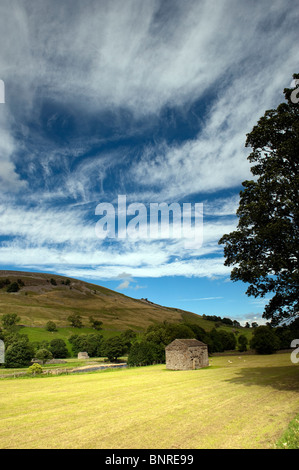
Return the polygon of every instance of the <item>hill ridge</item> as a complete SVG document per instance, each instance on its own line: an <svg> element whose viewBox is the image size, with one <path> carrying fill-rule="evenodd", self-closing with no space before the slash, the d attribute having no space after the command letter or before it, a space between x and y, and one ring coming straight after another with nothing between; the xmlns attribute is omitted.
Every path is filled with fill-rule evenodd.
<svg viewBox="0 0 299 470"><path fill-rule="evenodd" d="M0 316L6 313L17 313L21 319L21 323L33 326L44 326L48 320L54 320L60 327L68 325L67 317L73 313L78 313L85 324L89 322L89 317L102 321L104 329L113 329L122 331L128 328L136 330L142 330L153 324L165 321L173 322L190 321L197 323L201 317L195 313L157 304L146 299L136 299L102 286L78 279L58 274L11 270L0 270L0 282L9 279L10 283L19 283L19 291L7 293L7 285L0 288Z"/></svg>

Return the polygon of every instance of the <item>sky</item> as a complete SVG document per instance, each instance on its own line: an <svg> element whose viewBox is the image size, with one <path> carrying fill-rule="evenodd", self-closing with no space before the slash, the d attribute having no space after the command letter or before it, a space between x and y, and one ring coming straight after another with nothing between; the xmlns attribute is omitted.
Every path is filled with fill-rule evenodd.
<svg viewBox="0 0 299 470"><path fill-rule="evenodd" d="M284 100L283 89L290 86L298 65L298 35L299 13L298 2L289 0L208 0L58 0L0 0L0 78L4 84L5 95L0 106L0 269L54 273L93 282L135 298L145 298L158 304L208 315L217 315L247 322L265 323L261 317L266 300L246 297L246 284L230 282L230 268L224 265L223 246L217 244L222 235L236 229L238 221L236 214L242 182L252 177L248 160L250 149L245 147L246 136L267 109L275 108ZM176 208L178 218L170 211L169 232L152 234L151 229L161 220L152 218L151 209L162 204ZM125 204L118 206L119 196Z"/></svg>

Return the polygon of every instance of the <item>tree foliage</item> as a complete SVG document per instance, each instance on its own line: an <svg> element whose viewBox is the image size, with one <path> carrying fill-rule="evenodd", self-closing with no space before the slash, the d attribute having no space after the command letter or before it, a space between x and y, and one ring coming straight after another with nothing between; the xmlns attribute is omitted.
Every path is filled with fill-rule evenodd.
<svg viewBox="0 0 299 470"><path fill-rule="evenodd" d="M238 350L241 352L245 352L247 349L248 340L246 336L242 334L238 337Z"/></svg>
<svg viewBox="0 0 299 470"><path fill-rule="evenodd" d="M237 213L239 219L237 229L221 238L219 243L224 245L225 265L234 266L231 272L231 280L236 281L240 280L249 284L246 294L256 297L268 294L272 296L264 311L263 317L271 320L272 324L276 325L287 319L288 321L298 315L299 307L299 186L299 105L290 99L292 89L284 89L286 103L282 103L275 109L267 110L247 137L246 146L253 148L247 160L254 165L250 168L255 179L242 182L244 188L240 193L240 201ZM294 78L299 78L299 74L295 74Z"/></svg>
<svg viewBox="0 0 299 470"><path fill-rule="evenodd" d="M57 331L57 328L56 323L50 320L50 321L47 322L46 326L46 330L52 332Z"/></svg>
<svg viewBox="0 0 299 470"><path fill-rule="evenodd" d="M250 342L250 347L260 354L271 354L278 350L280 346L280 342L274 331L271 327L262 325L254 330L253 336Z"/></svg>
<svg viewBox="0 0 299 470"><path fill-rule="evenodd" d="M47 349L45 348L40 348L42 349L38 349L35 354L35 358L41 361L42 361L43 365L47 360L51 360L53 357L52 353Z"/></svg>
<svg viewBox="0 0 299 470"><path fill-rule="evenodd" d="M101 330L102 328L103 322L98 320L95 320L91 315L89 318L90 323L93 329L94 328L96 330Z"/></svg>
<svg viewBox="0 0 299 470"><path fill-rule="evenodd" d="M20 288L17 282L13 282L8 286L7 291L9 293L14 292L18 292Z"/></svg>
<svg viewBox="0 0 299 470"><path fill-rule="evenodd" d="M68 356L68 352L66 344L64 340L59 338L56 338L51 341L49 346L49 350L53 357L54 358L65 358Z"/></svg>
<svg viewBox="0 0 299 470"><path fill-rule="evenodd" d="M83 324L81 318L82 317L78 314L70 314L67 319L70 323L72 327L78 328L82 328Z"/></svg>
<svg viewBox="0 0 299 470"><path fill-rule="evenodd" d="M116 362L118 358L122 356L126 351L126 345L122 337L120 335L107 339L104 344L103 349L104 357L105 355L108 359L108 360L112 362Z"/></svg>
<svg viewBox="0 0 299 470"><path fill-rule="evenodd" d="M71 344L73 353L77 355L78 353L83 351L88 353L89 357L98 357L102 355L103 343L103 336L99 334L89 334L85 335L73 335L68 339Z"/></svg>
<svg viewBox="0 0 299 470"><path fill-rule="evenodd" d="M165 349L163 345L148 341L144 340L139 343L134 343L131 347L127 362L129 366L143 366L150 365L156 363L160 363L165 361Z"/></svg>
<svg viewBox="0 0 299 470"><path fill-rule="evenodd" d="M10 368L15 368L24 367L29 365L34 355L34 348L25 335L20 335L14 339L9 345L6 350L5 359L5 367Z"/></svg>
<svg viewBox="0 0 299 470"><path fill-rule="evenodd" d="M17 324L20 320L20 318L17 314L13 313L7 313L9 314L4 314L1 318L1 322L4 329L9 330L11 330L15 328Z"/></svg>
<svg viewBox="0 0 299 470"><path fill-rule="evenodd" d="M41 375L43 373L43 369L41 365L37 363L33 363L28 369L28 374L35 376L36 375Z"/></svg>

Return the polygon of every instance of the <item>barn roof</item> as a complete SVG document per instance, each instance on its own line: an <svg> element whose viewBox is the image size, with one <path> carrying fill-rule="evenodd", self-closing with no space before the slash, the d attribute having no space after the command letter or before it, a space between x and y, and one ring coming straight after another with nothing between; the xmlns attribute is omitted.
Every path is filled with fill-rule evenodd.
<svg viewBox="0 0 299 470"><path fill-rule="evenodd" d="M190 347L208 346L206 344L198 340L194 339L176 339L166 346L166 349L174 349L178 348L179 349L183 349L181 348L187 349Z"/></svg>

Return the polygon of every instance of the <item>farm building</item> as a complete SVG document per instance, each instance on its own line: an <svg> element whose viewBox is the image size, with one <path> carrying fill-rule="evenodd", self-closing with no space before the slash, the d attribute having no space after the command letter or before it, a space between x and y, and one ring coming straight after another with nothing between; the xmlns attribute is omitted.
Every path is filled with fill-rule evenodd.
<svg viewBox="0 0 299 470"><path fill-rule="evenodd" d="M198 369L209 365L208 352L208 348L206 344L202 342L195 339L176 339L168 345L167 345L165 349L166 355L166 368L174 370L187 370Z"/></svg>

